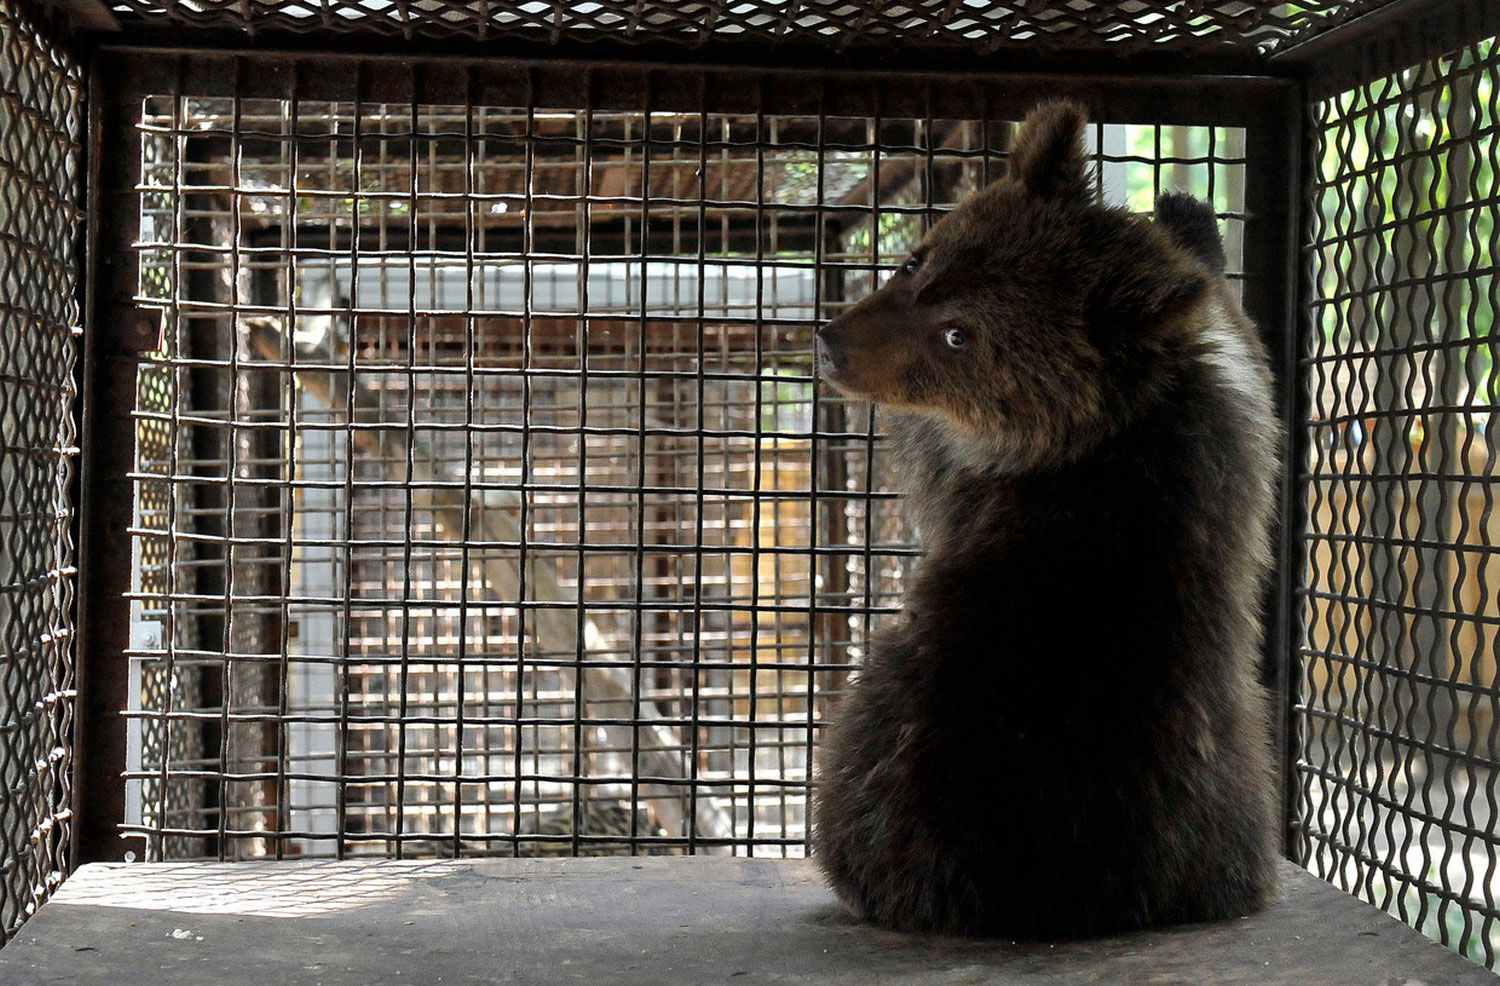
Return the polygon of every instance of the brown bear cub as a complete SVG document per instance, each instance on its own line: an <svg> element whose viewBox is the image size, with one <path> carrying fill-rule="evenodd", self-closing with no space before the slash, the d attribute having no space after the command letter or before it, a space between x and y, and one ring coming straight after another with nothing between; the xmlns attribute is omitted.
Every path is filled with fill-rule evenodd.
<svg viewBox="0 0 1500 986"><path fill-rule="evenodd" d="M1017 133L1007 175L945 216L890 281L818 332L819 372L844 394L888 406L911 516L927 551L906 592L906 619L872 637L869 655L825 740L814 817L813 851L838 895L860 916L893 928L1045 939L1247 914L1274 897L1273 789L1266 698L1256 679L1261 581L1269 565L1268 528L1276 454L1267 360L1254 330L1223 282L1223 255L1211 210L1187 196L1164 198L1156 223L1096 203L1083 148L1084 110L1070 103L1047 103Z"/></svg>

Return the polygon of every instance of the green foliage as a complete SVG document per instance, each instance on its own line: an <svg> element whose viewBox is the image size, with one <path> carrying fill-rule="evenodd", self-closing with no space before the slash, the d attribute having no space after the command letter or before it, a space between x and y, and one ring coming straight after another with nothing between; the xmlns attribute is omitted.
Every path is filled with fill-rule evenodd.
<svg viewBox="0 0 1500 986"><path fill-rule="evenodd" d="M904 253L914 246L920 235L920 226L912 216L903 213L881 212L875 222L876 235L882 255L892 256ZM845 238L845 248L852 257L871 256L871 225L862 225L850 231Z"/></svg>
<svg viewBox="0 0 1500 986"><path fill-rule="evenodd" d="M1415 321L1415 344L1472 340L1473 345L1449 349L1464 365L1471 384L1468 399L1479 405L1492 403L1494 352L1496 215L1492 200L1497 178L1497 70L1489 63L1497 41L1493 39L1338 95L1314 107L1316 180L1311 261L1316 325L1324 340L1345 348L1390 346L1393 326Z"/></svg>
<svg viewBox="0 0 1500 986"><path fill-rule="evenodd" d="M377 173L366 171L360 175L359 186L358 213L362 216L389 215L405 215L411 210L411 201L387 195L393 189L389 176L383 177ZM302 215L326 214L331 211L335 216L346 216L354 214L356 200L352 192L355 183L353 161L341 162L337 180L352 191L350 196L330 202L326 200L321 202L309 196L298 196L296 204L297 212ZM325 175L320 180L328 180Z"/></svg>
<svg viewBox="0 0 1500 986"><path fill-rule="evenodd" d="M804 434L812 429L812 384L803 380L763 379L760 383L761 395L760 431L764 434ZM764 377L774 378L804 371L771 367L764 370Z"/></svg>
<svg viewBox="0 0 1500 986"><path fill-rule="evenodd" d="M1230 206L1229 197L1233 184L1229 171L1240 166L1227 160L1238 155L1229 130L1218 128L1131 125L1124 127L1124 188L1106 190L1122 193L1125 206L1133 212L1152 213L1157 192L1184 191L1212 203L1217 210L1224 211ZM1159 158L1184 159L1160 164Z"/></svg>

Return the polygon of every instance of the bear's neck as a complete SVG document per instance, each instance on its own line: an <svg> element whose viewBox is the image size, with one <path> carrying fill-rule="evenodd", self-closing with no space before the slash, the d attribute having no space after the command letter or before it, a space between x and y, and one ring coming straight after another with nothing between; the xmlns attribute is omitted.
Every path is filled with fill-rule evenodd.
<svg viewBox="0 0 1500 986"><path fill-rule="evenodd" d="M1087 430L1064 447L1004 443L1003 439L984 440L964 435L936 416L893 411L890 430L906 515L929 559L926 564L992 553L1018 541L1031 545L1041 538L1067 537L1067 531L1041 532L1054 522L1065 526L1084 500L1090 515L1106 513L1114 498L1131 496L1131 487L1144 484L1154 488L1171 473L1204 471L1201 464L1187 462L1195 447L1180 440L1184 433L1220 430L1201 418L1214 398L1204 393L1207 384L1201 366L1176 374L1170 384L1117 421L1116 427ZM1235 436L1224 433L1219 444L1233 447Z"/></svg>

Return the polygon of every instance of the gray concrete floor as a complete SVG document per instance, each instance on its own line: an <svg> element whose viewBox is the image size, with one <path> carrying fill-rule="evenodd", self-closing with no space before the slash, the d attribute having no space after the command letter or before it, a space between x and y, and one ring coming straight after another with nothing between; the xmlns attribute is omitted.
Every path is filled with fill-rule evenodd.
<svg viewBox="0 0 1500 986"><path fill-rule="evenodd" d="M899 935L855 923L836 905L807 861L695 858L497 859L421 862L314 862L115 864L82 867L0 953L0 983L107 986L352 986L356 984L568 983L673 986L710 983L941 984L1141 983L1440 984L1494 983L1493 975L1438 947L1389 917L1287 864L1281 902L1262 914L1239 920L1058 945L987 942Z"/></svg>

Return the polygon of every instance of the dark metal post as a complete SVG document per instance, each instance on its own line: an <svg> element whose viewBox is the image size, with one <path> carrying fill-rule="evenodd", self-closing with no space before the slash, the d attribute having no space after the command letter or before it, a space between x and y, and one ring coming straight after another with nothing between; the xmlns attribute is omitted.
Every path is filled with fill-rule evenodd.
<svg viewBox="0 0 1500 986"><path fill-rule="evenodd" d="M117 829L125 814L126 721L121 713L128 701L130 621L131 540L128 533L133 513L134 428L128 424L135 403L136 353L154 342L154 326L133 304L137 261L132 247L137 220L134 172L140 156L135 129L119 119L126 106L104 92L117 67L108 56L95 58L89 69L88 122L88 250L80 420L81 443L77 665L78 698L74 731L74 864L121 859L125 846Z"/></svg>
<svg viewBox="0 0 1500 986"><path fill-rule="evenodd" d="M1277 411L1284 443L1273 534L1275 565L1266 597L1262 677L1273 696L1273 743L1279 761L1284 853L1290 853L1297 825L1294 764L1298 736L1293 718L1297 702L1300 618L1297 590L1302 570L1304 507L1298 481L1305 455L1305 390L1300 362L1302 321L1298 303L1305 126L1302 86L1290 82L1264 99L1246 128L1245 308L1261 329L1273 370Z"/></svg>

